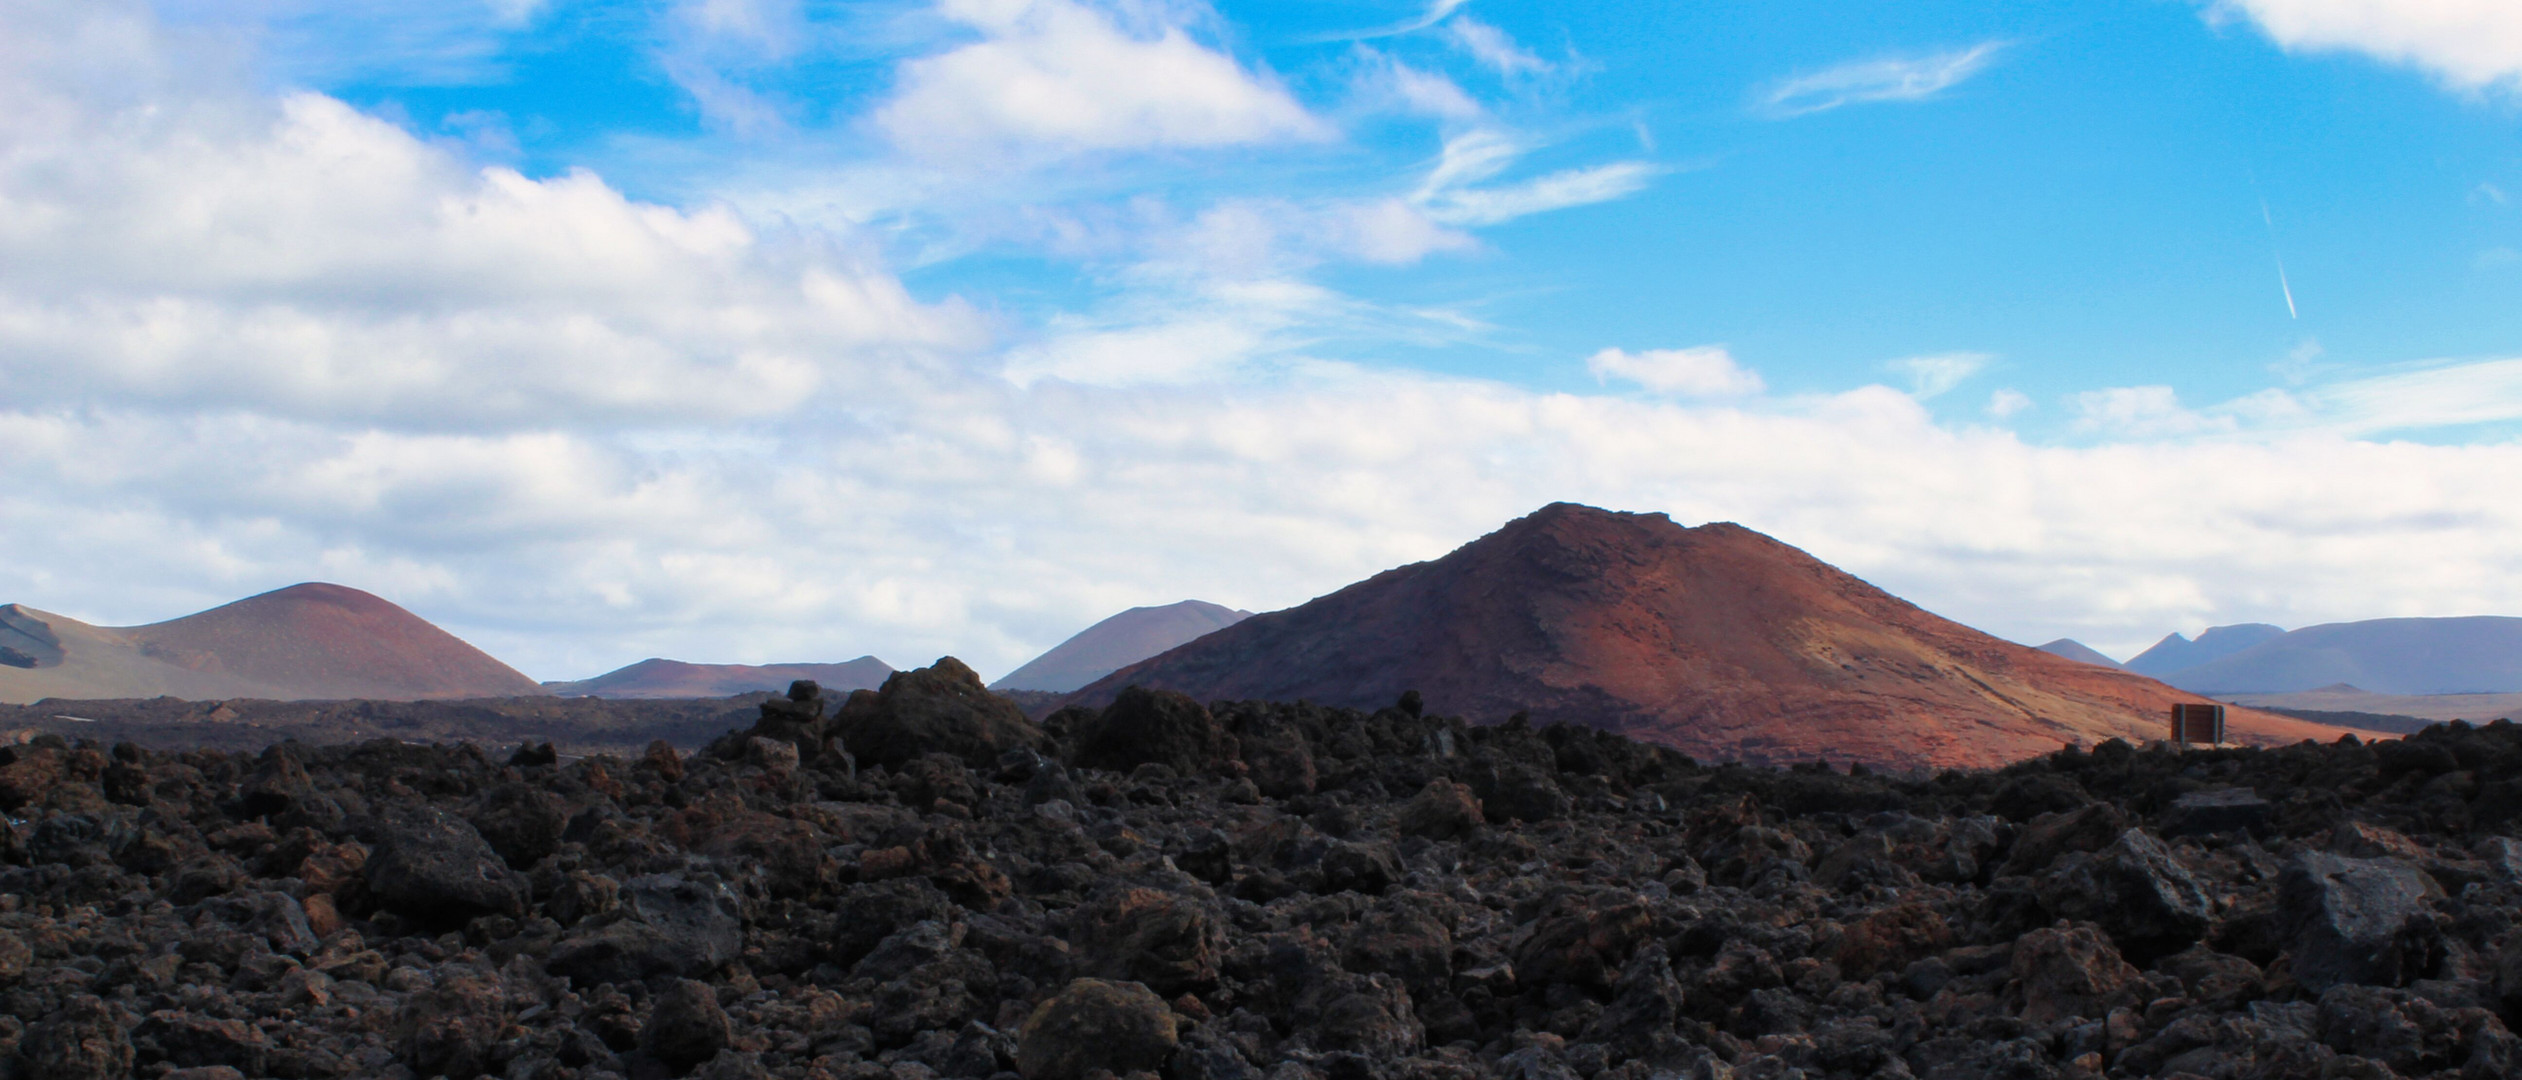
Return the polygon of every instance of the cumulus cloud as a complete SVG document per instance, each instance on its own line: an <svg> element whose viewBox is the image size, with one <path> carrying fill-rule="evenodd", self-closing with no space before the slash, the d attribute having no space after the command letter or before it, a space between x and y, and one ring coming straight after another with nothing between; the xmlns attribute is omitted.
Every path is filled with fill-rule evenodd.
<svg viewBox="0 0 2522 1080"><path fill-rule="evenodd" d="M1778 82L1759 95L1760 110L1776 118L1792 118L1862 103L1913 101L1930 98L1980 73L2003 47L2001 42L1987 42L1967 48L1917 57L1890 57L1848 63Z"/></svg>
<svg viewBox="0 0 2522 1080"><path fill-rule="evenodd" d="M2288 50L2358 52L2387 61L2425 68L2455 86L2471 89L2491 87L2522 88L2522 6L2503 0L2216 0L2209 9L2211 17L2245 19Z"/></svg>
<svg viewBox="0 0 2522 1080"><path fill-rule="evenodd" d="M848 375L850 357L873 349L974 346L984 334L967 310L915 302L890 274L837 258L789 258L730 213L637 204L588 173L534 181L506 168L474 169L404 132L323 95L297 94L272 107L123 113L110 124L77 101L31 94L8 103L54 120L9 126L10 155L0 172L0 383L21 406L112 400L264 410L279 414L439 425L564 418L628 420L757 415Z"/></svg>
<svg viewBox="0 0 2522 1080"><path fill-rule="evenodd" d="M982 40L901 65L897 94L873 114L876 126L904 148L939 158L998 150L1101 151L1217 146L1328 138L1332 131L1284 90L1221 52L1196 42L1182 26L1164 23L1133 34L1106 12L1073 0L941 0L938 13L980 32Z"/></svg>
<svg viewBox="0 0 2522 1080"><path fill-rule="evenodd" d="M1723 345L1710 345L1679 349L1647 350L1633 353L1617 348L1602 349L1587 360L1587 369L1599 380L1622 379L1661 394L1694 397L1731 397L1759 393L1765 386L1758 374L1741 366Z"/></svg>

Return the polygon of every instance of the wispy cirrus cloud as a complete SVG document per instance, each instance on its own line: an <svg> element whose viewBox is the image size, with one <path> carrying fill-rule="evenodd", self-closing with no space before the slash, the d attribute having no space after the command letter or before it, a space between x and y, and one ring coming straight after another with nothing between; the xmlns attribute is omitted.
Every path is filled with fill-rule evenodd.
<svg viewBox="0 0 2522 1080"><path fill-rule="evenodd" d="M1886 57L1843 64L1776 82L1757 94L1756 109L1764 115L1781 119L1803 116L1857 104L1926 100L1978 74L2006 47L2004 42L1990 41L1966 48L1916 57Z"/></svg>
<svg viewBox="0 0 2522 1080"><path fill-rule="evenodd" d="M1448 138L1439 160L1411 198L1434 220L1447 225L1476 226L1491 225L1538 213L1619 199L1643 189L1658 171L1655 165L1639 161L1622 161L1558 171L1520 182L1482 185L1506 171L1528 149L1510 135L1491 129L1477 129Z"/></svg>
<svg viewBox="0 0 2522 1080"><path fill-rule="evenodd" d="M1501 75L1513 76L1539 74L1552 70L1553 65L1521 46L1502 30L1489 24L1465 16L1452 19L1444 24L1446 36L1456 47Z"/></svg>
<svg viewBox="0 0 2522 1080"><path fill-rule="evenodd" d="M1910 384L1912 396L1922 400L1934 398L1948 392L1987 366L1995 357L1990 354L1975 352L1953 352L1907 357L1893 361L1890 368L1906 377Z"/></svg>

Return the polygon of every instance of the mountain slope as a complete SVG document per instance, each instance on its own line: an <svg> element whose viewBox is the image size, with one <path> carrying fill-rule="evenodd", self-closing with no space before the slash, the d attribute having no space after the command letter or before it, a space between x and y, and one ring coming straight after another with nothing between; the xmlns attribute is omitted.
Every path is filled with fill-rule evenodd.
<svg viewBox="0 0 2522 1080"><path fill-rule="evenodd" d="M2168 635L2155 645L2127 661L2123 666L2134 672L2159 678L2174 672L2231 655L2284 635L2285 629L2270 624L2254 623L2211 627L2194 640L2176 632Z"/></svg>
<svg viewBox="0 0 2522 1080"><path fill-rule="evenodd" d="M785 691L793 680L813 680L826 691L845 695L849 690L878 688L894 669L871 655L840 663L797 663L762 665L698 664L653 657L585 680L543 683L546 690L562 696L625 699L711 698L763 691Z"/></svg>
<svg viewBox="0 0 2522 1080"><path fill-rule="evenodd" d="M1194 599L1168 605L1132 608L1098 622L991 684L994 690L1073 691L1124 666L1143 660L1248 618L1252 613Z"/></svg>
<svg viewBox="0 0 2522 1080"><path fill-rule="evenodd" d="M2343 683L2381 694L2414 695L2522 692L2522 617L2479 616L2452 618L2393 618L2306 627L2203 664L2187 667L2163 676L2168 683L2205 692L2302 692Z"/></svg>
<svg viewBox="0 0 2522 1080"><path fill-rule="evenodd" d="M2106 738L2159 739L2170 703L2203 700L2142 677L2052 656L1936 617L1776 540L1727 522L1683 529L1659 514L1625 514L1562 503L1543 508L1435 561L1397 568L1293 609L1260 615L1103 678L1075 696L1082 703L1106 702L1130 683L1180 690L1202 699L1304 699L1373 708L1417 688L1430 709L1492 722L1514 712L1617 730L1707 757L1776 762L1820 759L1909 768L1994 764ZM2237 708L2228 729L2250 743L2335 738L2340 730Z"/></svg>
<svg viewBox="0 0 2522 1080"><path fill-rule="evenodd" d="M135 627L101 627L15 604L0 609L0 644L13 652L0 655L0 701L30 702L44 698L122 698L135 697L405 700L538 695L544 691L524 675L388 601L353 588L310 582L276 590L182 618Z"/></svg>

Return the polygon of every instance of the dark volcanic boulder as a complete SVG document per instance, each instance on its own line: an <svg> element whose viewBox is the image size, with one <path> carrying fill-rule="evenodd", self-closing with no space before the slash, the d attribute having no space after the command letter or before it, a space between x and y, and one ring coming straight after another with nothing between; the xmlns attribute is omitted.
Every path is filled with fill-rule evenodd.
<svg viewBox="0 0 2522 1080"><path fill-rule="evenodd" d="M2160 841L2138 829L2128 829L2109 847L2090 855L2078 853L2060 862L2039 886L2040 904L2056 917L2099 924L2126 954L2143 962L2184 949L2204 936L2213 916L2212 901L2196 879Z"/></svg>
<svg viewBox="0 0 2522 1080"><path fill-rule="evenodd" d="M1096 1069L1119 1075L1159 1068L1173 1052L1178 1042L1177 1021L1167 1005L1144 985L1087 978L1073 981L1030 1013L1020 1030L1015 1064L1025 1080L1080 1080Z"/></svg>
<svg viewBox="0 0 2522 1080"><path fill-rule="evenodd" d="M482 837L513 869L527 870L556 848L569 819L567 807L557 795L525 783L514 782L499 785L484 793L470 819Z"/></svg>
<svg viewBox="0 0 2522 1080"><path fill-rule="evenodd" d="M2091 925L2036 929L2015 942L2011 956L2011 970L2023 1020L2034 1023L2051 1023L2068 1017L2103 1018L2113 1009L2138 1004L2143 984L2139 972L2122 958L2109 939Z"/></svg>
<svg viewBox="0 0 2522 1080"><path fill-rule="evenodd" d="M1469 786L1441 778L1431 781L1404 805L1398 816L1398 826L1403 835L1424 837L1433 840L1451 839L1474 832L1484 821L1482 804Z"/></svg>
<svg viewBox="0 0 2522 1080"><path fill-rule="evenodd" d="M2229 788L2189 793L2179 796L2161 818L2161 833L2166 836L2200 835L2221 832L2247 831L2265 825L2271 816L2273 806L2248 788Z"/></svg>
<svg viewBox="0 0 2522 1080"><path fill-rule="evenodd" d="M741 907L737 897L722 885L706 885L673 875L645 875L623 883L621 905L600 925L581 924L577 931L554 946L547 962L548 970L589 984L634 981L659 975L694 976L709 973L738 956L742 947Z"/></svg>
<svg viewBox="0 0 2522 1080"><path fill-rule="evenodd" d="M2426 974L2442 951L2441 937L2429 903L2441 890L2425 872L2401 860L2385 858L2360 859L2313 851L2302 853L2286 867L2278 885L2281 910L2294 947L2292 972L2297 982L2316 993L2343 984L2401 986Z"/></svg>
<svg viewBox="0 0 2522 1080"><path fill-rule="evenodd" d="M95 996L82 994L71 999L68 1005L36 1026L22 1049L31 1076L43 1080L120 1080L131 1075L135 1049L110 1006Z"/></svg>
<svg viewBox="0 0 2522 1080"><path fill-rule="evenodd" d="M1215 767L1223 756L1224 734L1205 706L1178 692L1134 686L1124 689L1111 704L1075 730L1074 765L1125 771L1146 763L1164 764L1183 776L1197 775Z"/></svg>
<svg viewBox="0 0 2522 1080"><path fill-rule="evenodd" d="M811 760L817 756L827 736L826 704L819 684L811 680L795 680L784 697L766 699L758 706L761 719L746 733L751 736L785 741L796 745L802 759Z"/></svg>
<svg viewBox="0 0 2522 1080"><path fill-rule="evenodd" d="M732 1022L707 984L685 979L676 981L659 995L641 1034L641 1049L679 1074L717 1055L733 1038Z"/></svg>
<svg viewBox="0 0 2522 1080"><path fill-rule="evenodd" d="M426 925L459 923L481 915L523 913L531 895L526 878L512 870L467 820L433 807L404 805L373 821L364 831L372 849L363 869L369 895L385 908Z"/></svg>
<svg viewBox="0 0 2522 1080"><path fill-rule="evenodd" d="M925 753L940 752L956 755L975 768L990 768L1007 750L1042 746L1043 732L1012 702L988 691L976 674L954 657L944 657L928 668L896 672L876 691L854 691L830 724L860 763L896 767Z"/></svg>
<svg viewBox="0 0 2522 1080"><path fill-rule="evenodd" d="M1522 761L1489 757L1474 763L1470 781L1490 821L1501 823L1519 820L1533 822L1550 820L1566 815L1573 802L1562 790L1549 771Z"/></svg>
<svg viewBox="0 0 2522 1080"><path fill-rule="evenodd" d="M1204 988L1216 981L1224 937L1223 927L1202 905L1188 898L1150 888L1126 887L1103 892L1073 913L1070 933L1078 970L1089 975L1140 982L1166 995Z"/></svg>
<svg viewBox="0 0 2522 1080"><path fill-rule="evenodd" d="M1618 890L1606 890L1591 894L1570 893L1554 900L1524 933L1513 949L1513 968L1519 981L1537 985L1559 982L1609 989L1641 941L1645 940L1653 926L1653 914L1636 895Z"/></svg>

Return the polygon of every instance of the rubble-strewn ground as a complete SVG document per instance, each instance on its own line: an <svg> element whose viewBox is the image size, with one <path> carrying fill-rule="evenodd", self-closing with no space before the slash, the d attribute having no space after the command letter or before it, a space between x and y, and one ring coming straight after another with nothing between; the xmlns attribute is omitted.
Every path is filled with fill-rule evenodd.
<svg viewBox="0 0 2522 1080"><path fill-rule="evenodd" d="M189 701L176 698L77 700L49 699L27 705L0 704L0 734L21 739L47 733L105 744L131 742L146 748L256 750L287 740L315 746L385 739L409 742L553 743L563 755L614 753L634 756L648 743L661 738L679 747L697 747L753 714L764 693L727 698L623 700L557 696L409 701L282 701L259 699Z"/></svg>
<svg viewBox="0 0 2522 1080"><path fill-rule="evenodd" d="M0 753L0 1068L21 1077L751 1077L1251 1080L2165 1076L2264 1077L2522 1076L2522 950L2506 948L2522 896L2522 728L2446 726L2402 742L2185 752L2112 743L1989 771L1914 778L1715 767L1583 729L1467 726L1398 707L1371 714L1283 704L1218 705L1135 691L1101 713L1065 710L1038 727L944 663L846 702L770 700L757 727L696 752L581 759L396 743L173 753L42 737Z"/></svg>

